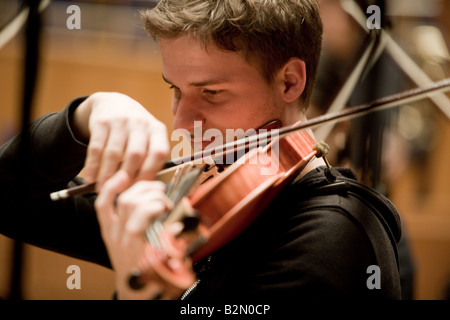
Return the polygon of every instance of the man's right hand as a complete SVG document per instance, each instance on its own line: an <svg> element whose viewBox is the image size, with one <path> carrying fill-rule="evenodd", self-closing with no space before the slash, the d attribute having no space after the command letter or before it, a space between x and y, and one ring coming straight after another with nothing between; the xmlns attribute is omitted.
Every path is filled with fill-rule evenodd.
<svg viewBox="0 0 450 320"><path fill-rule="evenodd" d="M72 122L73 130L79 139L88 141L88 148L84 171L86 183L97 182L97 192L101 189L102 185L119 170L125 170L134 181L143 180L153 180L157 173L163 165L169 153L169 144L166 126L152 115L140 104L128 96L118 93L106 93L101 92L90 95L75 111Z"/></svg>

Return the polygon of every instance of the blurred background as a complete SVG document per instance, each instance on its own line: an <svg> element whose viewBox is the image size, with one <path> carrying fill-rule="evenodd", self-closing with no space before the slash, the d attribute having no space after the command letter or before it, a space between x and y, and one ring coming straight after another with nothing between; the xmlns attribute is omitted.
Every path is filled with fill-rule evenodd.
<svg viewBox="0 0 450 320"><path fill-rule="evenodd" d="M333 166L341 165L353 168L361 180L388 196L399 209L405 233L400 246L401 272L405 299L450 299L450 158L450 141L449 94L443 94L433 99L426 99L335 125L326 132L318 132L331 146L329 159ZM395 93L449 77L450 0L409 0L359 1L319 0L324 24L324 45L313 102L308 111L309 118L334 110L336 98L343 100L336 107L356 106ZM170 110L171 92L161 78L161 63L157 45L144 31L138 17L138 10L153 7L158 1L139 1L99 0L95 1L51 1L42 12L43 27L40 42L39 72L32 115L33 120L46 113L59 111L76 97L99 91L118 91L133 97L171 129L172 117ZM96 265L27 245L22 245L21 278L19 286L12 279L15 242L0 235L0 299L8 299L15 289L23 299L111 299L114 290L113 271ZM4 142L20 129L24 63L24 34L22 26L19 32L0 45L0 143ZM5 38L5 33L22 8L22 1L0 0L0 40ZM68 289L65 282L70 275L66 271L70 265L79 265L81 272L81 289ZM376 49L353 85L348 79L371 45ZM379 6L381 30L368 28L365 21L374 14L365 10L372 4ZM80 29L68 29L67 22L74 13L66 11L71 4L80 7Z"/></svg>

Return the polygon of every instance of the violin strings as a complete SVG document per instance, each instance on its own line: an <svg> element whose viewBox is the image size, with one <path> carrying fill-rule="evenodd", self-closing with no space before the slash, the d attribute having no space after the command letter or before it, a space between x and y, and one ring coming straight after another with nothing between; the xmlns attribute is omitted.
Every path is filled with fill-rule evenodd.
<svg viewBox="0 0 450 320"><path fill-rule="evenodd" d="M175 176L172 180L176 181L172 184L170 186L166 192L168 197L171 201L175 207L179 204L181 200L191 189L199 177L201 173L205 168L203 167L192 167L187 170L179 171L179 175ZM160 215L155 218L149 226L146 231L146 236L151 245L156 249L162 249L164 245L160 240L160 235L164 228L163 224L170 216L173 210L169 210Z"/></svg>

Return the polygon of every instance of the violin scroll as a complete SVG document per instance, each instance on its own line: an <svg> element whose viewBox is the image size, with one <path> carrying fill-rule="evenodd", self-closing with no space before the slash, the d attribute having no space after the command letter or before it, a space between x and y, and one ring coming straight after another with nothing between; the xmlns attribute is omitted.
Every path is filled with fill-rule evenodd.
<svg viewBox="0 0 450 320"><path fill-rule="evenodd" d="M193 263L190 257L190 252L196 251L196 247L201 246L206 240L205 235L201 231L198 214L190 205L187 198L182 198L171 212L163 221L156 219L149 227L146 232L147 241L138 262L138 269L132 271L129 280L129 284L131 288L137 290L141 289L149 282L158 282L165 288L163 297L168 298L177 298L190 287L192 286L196 279L193 269Z"/></svg>

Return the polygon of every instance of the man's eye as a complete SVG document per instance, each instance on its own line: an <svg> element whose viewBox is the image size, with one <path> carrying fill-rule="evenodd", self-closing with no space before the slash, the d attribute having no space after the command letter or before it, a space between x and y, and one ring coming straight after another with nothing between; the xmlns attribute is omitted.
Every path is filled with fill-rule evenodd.
<svg viewBox="0 0 450 320"><path fill-rule="evenodd" d="M204 90L204 93L211 95L216 95L221 91L219 90Z"/></svg>

